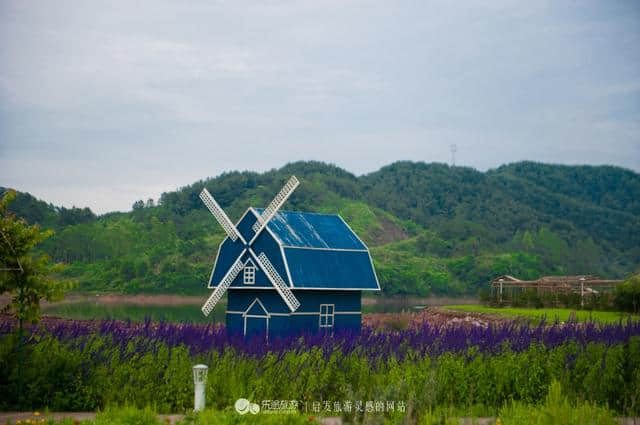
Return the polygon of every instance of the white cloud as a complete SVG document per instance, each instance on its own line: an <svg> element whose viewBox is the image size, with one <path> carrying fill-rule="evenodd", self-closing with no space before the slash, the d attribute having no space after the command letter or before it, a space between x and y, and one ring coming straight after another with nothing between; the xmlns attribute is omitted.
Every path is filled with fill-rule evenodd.
<svg viewBox="0 0 640 425"><path fill-rule="evenodd" d="M360 174L399 159L448 161L450 143L458 144L458 163L486 169L510 161L525 159L573 163L612 163L640 170L640 54L636 46L640 45L640 7L632 3L604 3L588 1L579 8L556 2L470 2L463 8L448 2L210 2L177 4L173 2L69 2L5 2L0 5L0 182L63 204L89 205L100 211L129 208L134 200L230 169L265 170L298 159L327 160ZM92 187L101 194L98 200L89 196Z"/></svg>

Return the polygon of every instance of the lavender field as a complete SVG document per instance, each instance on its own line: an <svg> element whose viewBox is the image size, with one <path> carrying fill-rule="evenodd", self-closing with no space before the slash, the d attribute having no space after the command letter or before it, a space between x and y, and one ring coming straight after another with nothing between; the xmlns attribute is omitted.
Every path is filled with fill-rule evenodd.
<svg viewBox="0 0 640 425"><path fill-rule="evenodd" d="M550 349L567 344L574 344L583 348L592 343L614 346L620 344L628 344L632 338L640 336L640 321L628 320L613 324L603 324L595 322L541 323L534 326L516 321L479 325L460 323L438 325L424 322L401 331L395 331L364 326L360 333L345 332L328 335L313 333L273 339L266 342L262 337L247 339L241 336L228 335L224 325L217 323L208 325L188 323L154 322L150 320L141 323L111 320L75 320L45 319L41 325L30 328L30 342L37 341L44 337L51 337L62 343L81 346L93 337L107 337L111 347L125 348L134 344L141 354L158 344L164 344L170 347L186 347L192 355L201 355L211 352L223 353L226 349L232 349L247 356L258 357L276 353L281 355L289 351L300 352L319 349L327 355L337 352L347 355L355 352L371 359L395 357L403 360L407 355L438 356L447 353L458 353L473 349L479 352L496 354L505 350L521 353L535 344ZM10 334L16 324L14 320L5 316L0 323L0 335Z"/></svg>
<svg viewBox="0 0 640 425"><path fill-rule="evenodd" d="M534 326L513 322L485 325L456 324L442 325L423 324L399 331L365 327L360 334L306 335L266 341L260 338L249 340L228 335L222 325L177 324L152 322L45 320L38 326L30 328L26 340L27 361L20 370L17 366L16 338L13 320L5 317L0 323L0 400L4 409L11 406L29 409L48 407L54 410L94 410L114 405L154 406L159 412L180 412L190 409L192 401L191 365L205 362L210 368L207 390L214 408L225 409L241 396L257 400L296 400L301 408L316 402L338 402L344 400L403 400L410 409L410 416L417 420L432 409L446 407L492 413L512 400L535 404L544 398L551 383L557 381L569 398L606 406L621 414L638 414L640 388L640 322L631 320L614 324L580 323L544 323ZM21 400L16 395L18 369L28 385ZM361 413L354 412L352 421Z"/></svg>

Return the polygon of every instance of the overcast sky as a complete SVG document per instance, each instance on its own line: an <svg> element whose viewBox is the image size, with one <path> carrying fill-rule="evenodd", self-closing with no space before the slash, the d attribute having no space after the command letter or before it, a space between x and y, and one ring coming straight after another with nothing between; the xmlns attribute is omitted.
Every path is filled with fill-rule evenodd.
<svg viewBox="0 0 640 425"><path fill-rule="evenodd" d="M570 164L614 164L640 171L640 1L415 1L332 1L288 2L274 1L132 2L0 1L0 185L13 187L59 205L90 206L95 212L130 209L132 203L228 170L267 170L295 160L319 160L334 163L356 174L368 173L395 160L451 161L450 144L457 144L456 163L484 170L521 159Z"/></svg>

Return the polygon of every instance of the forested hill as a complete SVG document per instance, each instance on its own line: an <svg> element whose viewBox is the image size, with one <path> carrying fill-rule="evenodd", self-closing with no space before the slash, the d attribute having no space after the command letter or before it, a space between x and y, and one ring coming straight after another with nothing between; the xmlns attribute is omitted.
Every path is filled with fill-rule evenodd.
<svg viewBox="0 0 640 425"><path fill-rule="evenodd" d="M338 167L318 162L297 162L265 173L229 172L162 195L159 200L141 200L135 203L131 212L96 215L86 208L57 208L21 192L12 206L15 212L29 221L55 230L57 234L42 246L55 260L69 263L66 274L77 281L77 289L88 291L195 293L203 291L218 245L224 235L197 195L205 185L233 220L237 219L248 206L266 206L292 173L302 182L284 208L294 210L340 213L369 246L385 293L422 295L475 293L494 276L507 273L524 278L534 278L548 274L598 274L604 277L621 278L637 270L640 263L640 174L612 166L567 166L522 162L503 166L486 172L434 163L397 162L370 174L358 177Z"/></svg>

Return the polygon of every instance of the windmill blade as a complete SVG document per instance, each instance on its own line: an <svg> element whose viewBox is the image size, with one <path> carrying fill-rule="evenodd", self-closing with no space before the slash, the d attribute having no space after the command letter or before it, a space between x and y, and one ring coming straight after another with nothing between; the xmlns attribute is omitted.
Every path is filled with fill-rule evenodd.
<svg viewBox="0 0 640 425"><path fill-rule="evenodd" d="M241 260L242 255L244 255L244 250L239 257L223 278L201 309L204 315L208 316L215 306L220 300L228 288L243 268L244 264Z"/></svg>
<svg viewBox="0 0 640 425"><path fill-rule="evenodd" d="M263 228L285 202L299 184L298 179L293 175L287 182L276 196L263 212L251 229L257 234L261 228Z"/></svg>
<svg viewBox="0 0 640 425"><path fill-rule="evenodd" d="M286 285L271 263L263 252L256 258L260 266L274 286L289 308L293 313L300 305L300 303L289 288Z"/></svg>
<svg viewBox="0 0 640 425"><path fill-rule="evenodd" d="M244 240L228 217L206 188L203 188L199 196L204 203L230 238L235 242L239 238L244 242Z"/></svg>

